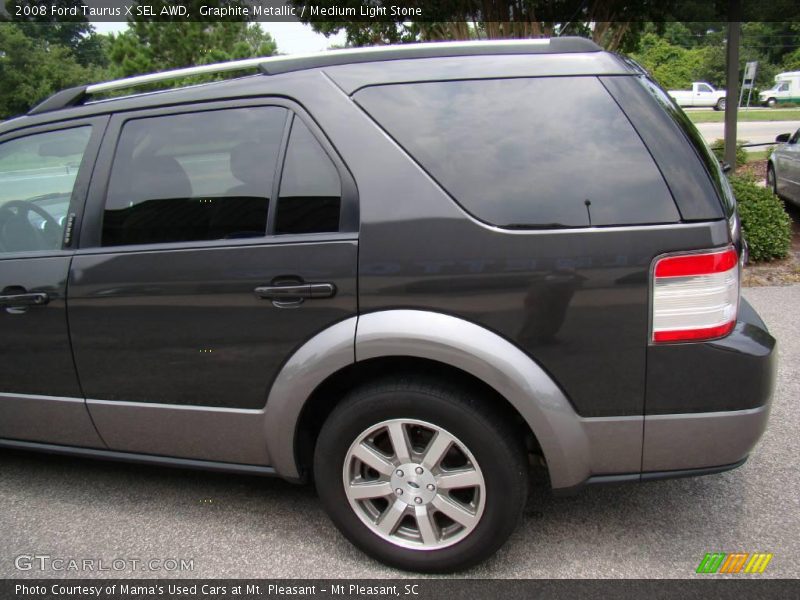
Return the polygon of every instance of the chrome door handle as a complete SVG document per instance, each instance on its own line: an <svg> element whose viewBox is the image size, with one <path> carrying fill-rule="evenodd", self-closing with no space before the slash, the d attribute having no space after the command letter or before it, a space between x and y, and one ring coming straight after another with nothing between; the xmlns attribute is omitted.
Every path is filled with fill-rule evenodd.
<svg viewBox="0 0 800 600"><path fill-rule="evenodd" d="M308 297L312 299L319 298L330 298L334 296L336 292L336 288L334 284L330 283L308 283L309 296Z"/></svg>
<svg viewBox="0 0 800 600"><path fill-rule="evenodd" d="M284 285L258 286L254 291L257 296L264 299L304 298L308 296L308 284L288 284Z"/></svg>
<svg viewBox="0 0 800 600"><path fill-rule="evenodd" d="M255 287L254 293L260 298L272 300L274 305L279 307L294 306L301 304L305 299L320 299L333 297L336 293L336 288L334 284L330 283L293 283L264 286Z"/></svg>
<svg viewBox="0 0 800 600"><path fill-rule="evenodd" d="M0 295L0 306L5 307L36 306L41 306L46 305L49 301L49 297L47 293L41 292L36 292L32 293L24 293Z"/></svg>

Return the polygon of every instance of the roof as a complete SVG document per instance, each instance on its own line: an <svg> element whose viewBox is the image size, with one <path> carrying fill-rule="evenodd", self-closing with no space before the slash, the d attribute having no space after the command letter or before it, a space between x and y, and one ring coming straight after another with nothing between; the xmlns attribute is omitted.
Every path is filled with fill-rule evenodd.
<svg viewBox="0 0 800 600"><path fill-rule="evenodd" d="M587 75L631 75L637 72L624 57L606 52L587 38L566 37L547 39L432 43L348 49L305 55L264 57L182 69L71 88L54 94L24 116L0 124L0 133L44 124L57 120L69 120L113 113L189 103L208 102L288 94L302 103L302 96L319 91L332 83L349 96L365 86L399 83L460 79ZM152 91L152 84L190 76L238 70L243 76L216 81ZM103 93L131 88L130 95L103 98ZM151 90L143 91L134 89L146 84Z"/></svg>
<svg viewBox="0 0 800 600"><path fill-rule="evenodd" d="M518 40L423 43L337 50L303 55L262 57L186 68L69 88L58 92L34 107L28 114L39 114L81 104L91 95L169 80L214 73L257 69L267 76L328 66L423 58L484 55L532 54L560 54L586 52L598 52L603 50L589 39L577 37Z"/></svg>

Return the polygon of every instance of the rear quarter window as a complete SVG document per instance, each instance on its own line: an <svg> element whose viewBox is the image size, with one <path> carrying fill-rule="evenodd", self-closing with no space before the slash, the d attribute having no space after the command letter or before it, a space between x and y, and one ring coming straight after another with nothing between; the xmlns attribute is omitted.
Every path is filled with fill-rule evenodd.
<svg viewBox="0 0 800 600"><path fill-rule="evenodd" d="M433 82L366 87L354 96L359 105L406 150L466 211L484 222L507 228L545 228L603 226L677 222L680 215L661 175L637 133L598 79L594 77L552 77L540 78Z"/></svg>

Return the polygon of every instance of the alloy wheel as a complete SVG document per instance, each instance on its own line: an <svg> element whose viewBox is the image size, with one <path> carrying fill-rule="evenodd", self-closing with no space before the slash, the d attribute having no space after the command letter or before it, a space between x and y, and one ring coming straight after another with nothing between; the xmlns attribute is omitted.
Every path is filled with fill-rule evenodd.
<svg viewBox="0 0 800 600"><path fill-rule="evenodd" d="M373 426L362 432L350 447L344 461L343 482L347 499L361 521L376 535L400 547L422 550L440 549L455 544L470 534L481 520L486 500L486 484L480 467L469 449L451 433L434 424L414 419L392 419Z"/></svg>

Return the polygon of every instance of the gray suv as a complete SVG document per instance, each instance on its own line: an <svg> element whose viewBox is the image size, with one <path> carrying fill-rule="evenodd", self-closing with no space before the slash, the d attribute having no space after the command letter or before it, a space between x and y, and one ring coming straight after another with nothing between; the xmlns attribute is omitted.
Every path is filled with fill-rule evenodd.
<svg viewBox="0 0 800 600"><path fill-rule="evenodd" d="M525 505L531 464L544 465L554 492L569 493L592 484L716 473L742 464L765 428L774 376L775 339L739 292L744 248L731 189L718 164L678 106L638 66L581 38L512 42L433 44L240 61L67 89L0 129L0 446L311 481L341 533L373 557L402 569L443 572L466 568L493 554L513 532ZM109 92L187 75L254 68L251 75L178 89L106 98Z"/></svg>

